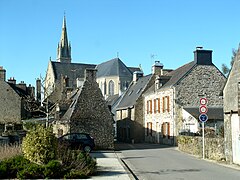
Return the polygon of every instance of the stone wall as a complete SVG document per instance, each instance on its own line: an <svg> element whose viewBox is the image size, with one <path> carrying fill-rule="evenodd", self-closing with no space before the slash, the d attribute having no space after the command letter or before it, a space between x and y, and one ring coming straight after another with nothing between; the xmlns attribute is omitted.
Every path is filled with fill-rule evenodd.
<svg viewBox="0 0 240 180"><path fill-rule="evenodd" d="M71 118L70 129L71 132L82 132L89 133L95 139L95 143L98 148L105 149L113 149L114 145L113 146L114 140L114 129L113 125L114 121L111 113L104 99L100 89L96 81L94 80L85 80L79 98L77 99L77 103L74 111Z"/></svg>
<svg viewBox="0 0 240 180"><path fill-rule="evenodd" d="M0 124L9 123L21 123L21 99L19 95L12 89L8 83L4 81L0 81Z"/></svg>
<svg viewBox="0 0 240 180"><path fill-rule="evenodd" d="M205 138L205 158L213 160L221 161L219 160L225 160L224 147L224 138ZM178 149L181 151L191 154L201 157L203 156L202 151L202 137L183 136L178 136Z"/></svg>
<svg viewBox="0 0 240 180"><path fill-rule="evenodd" d="M208 100L208 106L223 106L223 101L219 96L225 83L226 79L222 73L213 65L198 65L177 84L175 88L176 90L176 102L182 106L198 107L199 105L199 99L202 97L206 97Z"/></svg>

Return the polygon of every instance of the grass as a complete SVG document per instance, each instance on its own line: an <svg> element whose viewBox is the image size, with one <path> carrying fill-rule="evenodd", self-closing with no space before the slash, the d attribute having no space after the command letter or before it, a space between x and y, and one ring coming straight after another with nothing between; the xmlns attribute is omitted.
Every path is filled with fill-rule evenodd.
<svg viewBox="0 0 240 180"><path fill-rule="evenodd" d="M13 145L9 146L11 145L6 145L6 144L4 145L0 145L0 161L4 159L7 159L17 155L22 155L21 146L17 144Z"/></svg>

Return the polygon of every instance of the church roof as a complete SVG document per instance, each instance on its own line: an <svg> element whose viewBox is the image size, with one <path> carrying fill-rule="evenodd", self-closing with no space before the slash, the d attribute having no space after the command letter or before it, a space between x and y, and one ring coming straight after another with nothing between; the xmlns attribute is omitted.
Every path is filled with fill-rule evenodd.
<svg viewBox="0 0 240 180"><path fill-rule="evenodd" d="M144 91L152 76L151 73L150 75L144 76L140 78L135 82L132 82L127 90L124 94L123 98L122 99L117 107L117 109L123 109L134 106L137 100L141 95Z"/></svg>
<svg viewBox="0 0 240 180"><path fill-rule="evenodd" d="M51 61L54 73L54 75L56 79L60 79L62 74L63 75L68 76L69 79L84 78L84 70L87 68L94 68L97 66L93 64L74 63L64 63Z"/></svg>
<svg viewBox="0 0 240 180"><path fill-rule="evenodd" d="M96 69L98 70L97 73L97 77L110 76L121 76L119 77L128 76L132 76L132 73L134 72L130 71L135 69L131 68L128 68L119 58L115 58L115 59L110 60L102 63L98 65L97 65Z"/></svg>

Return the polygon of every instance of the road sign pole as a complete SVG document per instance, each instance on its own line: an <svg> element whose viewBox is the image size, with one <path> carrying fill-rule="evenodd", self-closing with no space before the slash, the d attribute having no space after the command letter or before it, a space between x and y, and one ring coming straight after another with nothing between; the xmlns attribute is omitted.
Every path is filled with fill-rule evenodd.
<svg viewBox="0 0 240 180"><path fill-rule="evenodd" d="M204 126L204 122L202 122L202 147L203 159L205 159L205 135L204 128L205 130Z"/></svg>

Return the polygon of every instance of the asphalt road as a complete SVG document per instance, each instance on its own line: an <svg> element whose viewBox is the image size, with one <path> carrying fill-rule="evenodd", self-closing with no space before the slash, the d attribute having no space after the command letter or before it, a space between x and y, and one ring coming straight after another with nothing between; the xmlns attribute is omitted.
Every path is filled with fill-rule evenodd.
<svg viewBox="0 0 240 180"><path fill-rule="evenodd" d="M212 162L183 153L177 150L176 147L170 147L161 145L153 144L117 144L116 147L119 151L117 151L119 156L127 165L133 172L139 180L203 180L240 180L240 169L235 169L228 167Z"/></svg>

